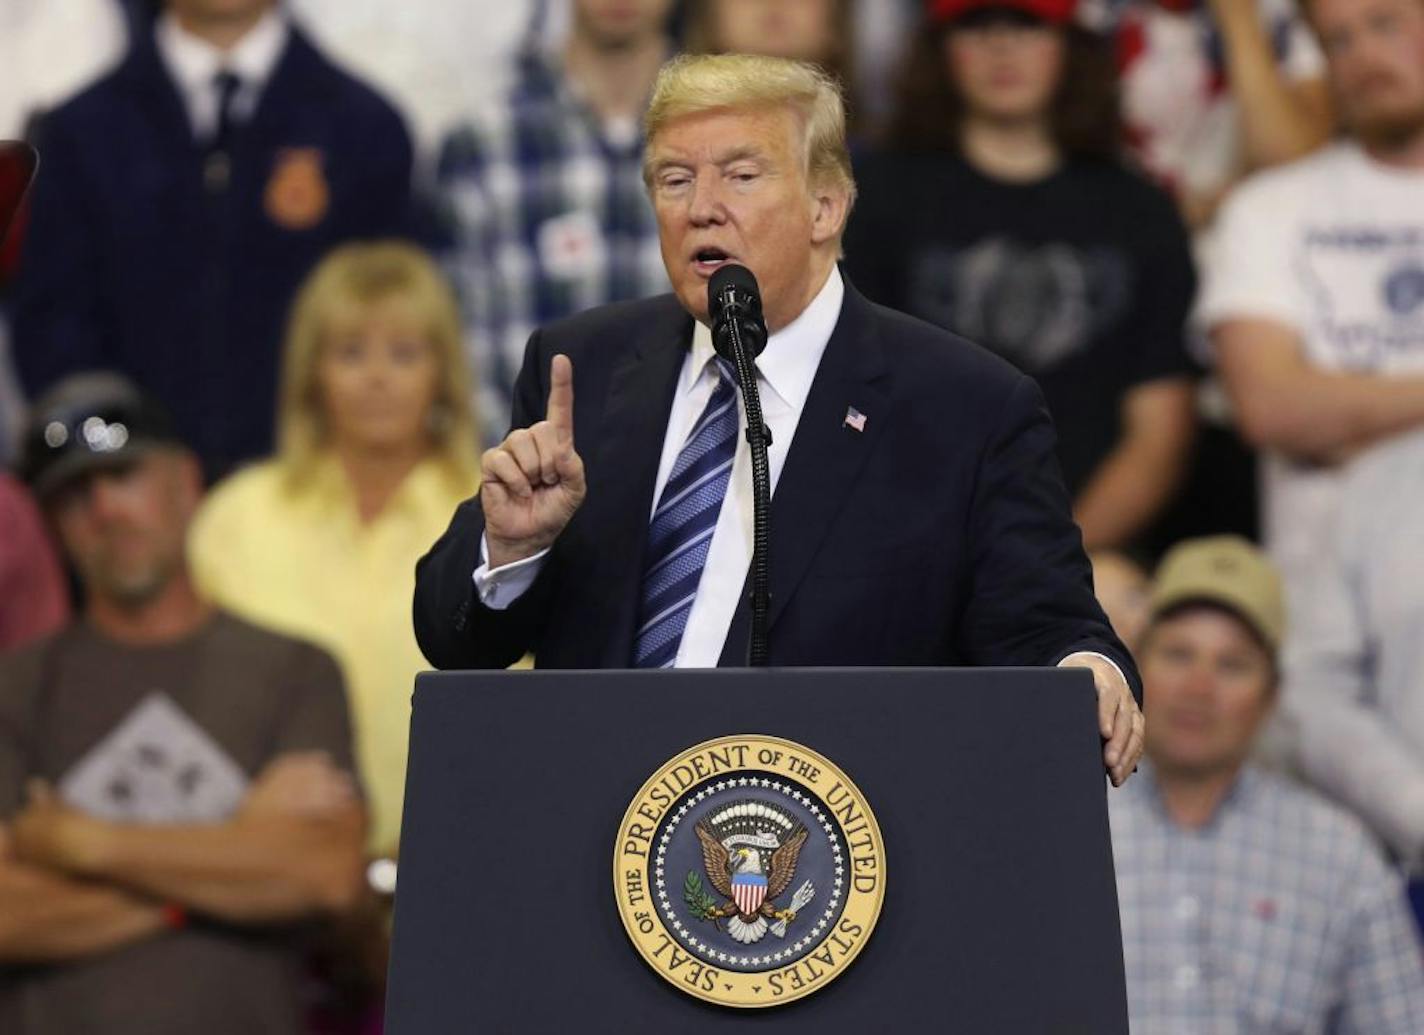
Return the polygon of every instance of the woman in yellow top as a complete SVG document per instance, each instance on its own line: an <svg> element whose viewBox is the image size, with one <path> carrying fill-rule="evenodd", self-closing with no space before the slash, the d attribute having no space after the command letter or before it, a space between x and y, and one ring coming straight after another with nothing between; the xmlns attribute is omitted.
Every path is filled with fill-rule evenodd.
<svg viewBox="0 0 1424 1035"><path fill-rule="evenodd" d="M331 253L308 278L294 305L283 362L276 457L234 474L211 493L193 525L191 555L199 585L214 602L256 622L306 638L329 649L342 663L350 693L358 751L372 816L370 848L375 855L395 855L407 756L409 702L415 673L427 667L415 641L410 614L415 562L444 530L456 505L474 494L478 487L477 435L455 304L437 269L422 252L401 242L347 245Z"/></svg>

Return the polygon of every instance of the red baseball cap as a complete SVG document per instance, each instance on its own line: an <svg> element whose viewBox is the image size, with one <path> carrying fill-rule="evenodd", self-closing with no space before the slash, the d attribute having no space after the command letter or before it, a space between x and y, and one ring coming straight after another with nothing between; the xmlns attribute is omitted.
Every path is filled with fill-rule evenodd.
<svg viewBox="0 0 1424 1035"><path fill-rule="evenodd" d="M926 0L926 11L931 21L941 23L954 20L975 11L998 8L1020 11L1037 17L1050 24L1064 24L1072 20L1076 12L1077 0Z"/></svg>

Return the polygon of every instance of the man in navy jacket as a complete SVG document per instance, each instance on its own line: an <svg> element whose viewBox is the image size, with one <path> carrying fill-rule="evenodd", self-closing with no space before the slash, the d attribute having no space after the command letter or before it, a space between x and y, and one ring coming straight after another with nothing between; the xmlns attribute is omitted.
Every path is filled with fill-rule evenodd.
<svg viewBox="0 0 1424 1035"><path fill-rule="evenodd" d="M866 301L840 275L835 259L854 194L838 91L813 67L774 59L726 56L678 59L663 70L649 110L646 173L674 295L605 307L535 332L514 392L514 432L484 456L482 494L459 508L448 531L418 566L414 622L425 656L440 667L503 667L530 649L545 667L689 667L745 663L749 626L746 580L752 549L745 427L728 374L714 357L708 327L708 279L728 261L748 266L760 284L770 339L756 364L764 414L772 433L770 664L778 666L1079 665L1095 673L1106 768L1116 784L1128 778L1142 747L1136 669L1101 613L1055 457L1052 425L1034 383L976 345Z"/></svg>
<svg viewBox="0 0 1424 1035"><path fill-rule="evenodd" d="M37 135L42 164L15 291L13 340L22 383L32 397L70 372L92 368L118 369L161 397L213 476L271 448L278 361L288 304L301 279L326 251L347 239L403 233L407 226L412 156L408 134L396 112L375 93L329 63L271 0L168 0L152 31L139 32L127 58L114 72L43 118Z"/></svg>

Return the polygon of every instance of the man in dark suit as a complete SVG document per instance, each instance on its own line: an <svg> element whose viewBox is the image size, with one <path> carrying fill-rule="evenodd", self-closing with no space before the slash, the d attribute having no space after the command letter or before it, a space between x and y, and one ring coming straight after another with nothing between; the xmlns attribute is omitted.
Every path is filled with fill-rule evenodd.
<svg viewBox="0 0 1424 1035"><path fill-rule="evenodd" d="M745 580L751 553L748 457L732 379L712 352L706 283L725 262L743 263L759 278L770 339L756 366L772 447L770 660L773 665L1075 665L1094 671L1107 766L1115 784L1127 779L1141 750L1142 723L1134 665L1100 611L1054 456L1053 430L1036 385L1005 363L959 338L868 302L843 280L835 264L853 193L839 94L818 71L793 62L725 55L680 59L663 70L649 111L646 173L675 296L604 307L535 332L516 386L513 432L485 456L482 495L460 506L450 528L419 565L414 622L425 655L438 667L503 667L531 649L544 667L699 666L744 663L750 626Z"/></svg>
<svg viewBox="0 0 1424 1035"><path fill-rule="evenodd" d="M407 224L412 156L406 128L385 100L325 60L274 0L164 0L161 16L139 33L120 67L40 120L37 138L42 164L15 286L13 337L17 367L32 398L68 374L97 367L120 370L162 399L212 476L271 450L279 356L288 305L301 280L324 252L346 240L403 233Z"/></svg>

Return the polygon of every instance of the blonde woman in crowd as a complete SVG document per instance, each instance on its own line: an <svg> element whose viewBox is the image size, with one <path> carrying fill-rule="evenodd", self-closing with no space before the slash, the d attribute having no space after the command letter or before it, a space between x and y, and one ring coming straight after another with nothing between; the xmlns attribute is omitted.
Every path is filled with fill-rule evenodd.
<svg viewBox="0 0 1424 1035"><path fill-rule="evenodd" d="M350 244L331 253L309 277L295 303L285 350L275 457L237 473L212 491L195 524L190 549L199 586L218 604L257 622L312 640L332 651L345 669L371 817L370 851L379 856L395 855L407 754L409 700L415 673L425 667L409 619L416 560L444 529L456 505L476 492L478 480L475 422L455 303L438 271L420 250L402 243Z"/></svg>

